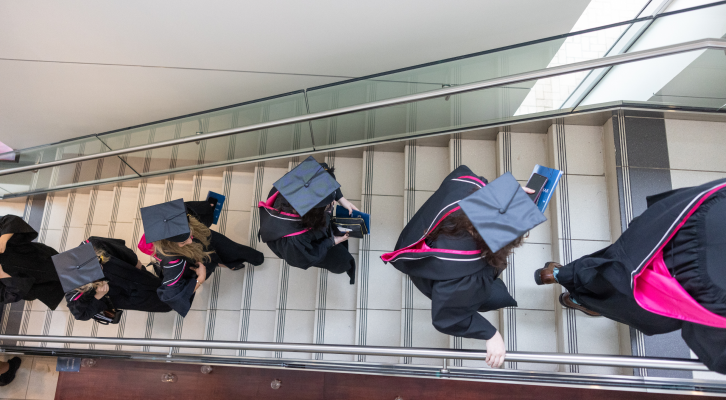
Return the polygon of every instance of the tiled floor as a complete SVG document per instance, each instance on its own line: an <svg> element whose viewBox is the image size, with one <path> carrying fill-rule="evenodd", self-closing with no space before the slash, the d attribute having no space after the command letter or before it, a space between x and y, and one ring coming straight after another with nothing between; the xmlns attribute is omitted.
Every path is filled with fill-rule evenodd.
<svg viewBox="0 0 726 400"><path fill-rule="evenodd" d="M8 385L0 388L0 399L17 399L50 400L55 398L56 387L58 378L58 372L56 372L56 357L26 356L19 356L22 360L20 368L17 372L15 380ZM0 356L0 361L6 361L14 356L6 353Z"/></svg>

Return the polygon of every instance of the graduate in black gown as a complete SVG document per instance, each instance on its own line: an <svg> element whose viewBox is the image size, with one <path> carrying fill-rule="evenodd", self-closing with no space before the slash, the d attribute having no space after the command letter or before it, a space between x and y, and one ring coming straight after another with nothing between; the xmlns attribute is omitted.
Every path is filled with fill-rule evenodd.
<svg viewBox="0 0 726 400"><path fill-rule="evenodd" d="M56 308L63 298L63 290L51 258L54 254L58 254L56 250L42 243L32 242L39 234L21 218L13 215L7 215L0 218L0 304L12 303L21 300L39 300L52 310Z"/></svg>
<svg viewBox="0 0 726 400"><path fill-rule="evenodd" d="M486 187L488 180L475 174L463 164L447 176L438 189L419 209L406 226L399 237L393 252L384 254L381 258L386 263L390 262L395 268L408 275L416 287L432 301L432 321L435 328L445 334L487 341L487 363L493 367L499 367L504 360L505 350L503 339L494 326L479 313L517 305L502 280L497 278L506 267L507 257L522 241L522 236L529 228L507 239L501 248L492 248L479 232L477 227L460 206L461 201ZM517 186L516 190L526 197L526 193Z"/></svg>
<svg viewBox="0 0 726 400"><path fill-rule="evenodd" d="M161 279L146 270L132 250L125 246L125 241L120 239L91 237L84 243L91 243L100 262L105 279L85 284L70 291L65 295L70 312L78 320L88 320L105 311L119 310L133 310L151 312L171 312L171 307L160 300L157 294L157 290L161 285Z"/></svg>
<svg viewBox="0 0 726 400"><path fill-rule="evenodd" d="M292 266L306 270L311 267L323 268L335 274L348 273L350 285L355 283L355 260L348 250L348 234L341 233L331 222L333 201L337 201L350 211L358 209L343 197L339 184L335 181L333 173L326 165L318 163L313 157L309 157L275 183L266 200L259 203L260 225L259 238L279 257Z"/></svg>
<svg viewBox="0 0 726 400"><path fill-rule="evenodd" d="M196 202L184 203L182 199L140 209L145 232L139 247L142 251L149 252L148 245L152 246L151 254L159 261L158 272L163 284L157 289L158 297L181 315L185 317L191 307L195 293L201 285L213 272L217 266L221 264L233 270L242 270L246 261L255 266L263 263L265 257L261 252L233 241L221 234L211 230L194 216L199 215L203 219L203 215L214 210Z"/></svg>
<svg viewBox="0 0 726 400"><path fill-rule="evenodd" d="M719 373L726 373L726 228L726 178L696 187L679 189L647 198L648 209L633 221L616 242L606 248L562 266L555 262L549 262L535 273L535 281L539 284L559 283L570 292L560 295L560 302L565 306L580 310L592 316L601 315L633 327L648 335L668 333L680 329L685 342L708 368Z"/></svg>

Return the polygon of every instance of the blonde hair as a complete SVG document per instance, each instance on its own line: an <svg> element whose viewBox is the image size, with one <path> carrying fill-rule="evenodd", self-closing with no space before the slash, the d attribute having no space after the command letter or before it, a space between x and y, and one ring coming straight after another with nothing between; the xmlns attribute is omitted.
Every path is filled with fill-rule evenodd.
<svg viewBox="0 0 726 400"><path fill-rule="evenodd" d="M102 265L108 262L110 258L109 256L103 249L94 247L95 252L97 257L98 257L99 261Z"/></svg>
<svg viewBox="0 0 726 400"><path fill-rule="evenodd" d="M106 281L96 281L81 286L75 289L81 293L85 293L98 288L102 286L105 282Z"/></svg>
<svg viewBox="0 0 726 400"><path fill-rule="evenodd" d="M90 291L96 289L101 286L106 282L104 281L97 281L88 283L75 289L81 293L85 293ZM106 252L102 249L94 247L95 252L101 264L102 265L108 262L110 258Z"/></svg>
<svg viewBox="0 0 726 400"><path fill-rule="evenodd" d="M211 231L207 227L192 216L188 214L190 232L190 236L196 238L200 243L194 242L180 247L177 242L173 242L165 239L153 242L154 250L156 254L164 256L179 256L193 260L197 262L211 261L210 255L215 251L205 251L204 249L209 246L210 242Z"/></svg>

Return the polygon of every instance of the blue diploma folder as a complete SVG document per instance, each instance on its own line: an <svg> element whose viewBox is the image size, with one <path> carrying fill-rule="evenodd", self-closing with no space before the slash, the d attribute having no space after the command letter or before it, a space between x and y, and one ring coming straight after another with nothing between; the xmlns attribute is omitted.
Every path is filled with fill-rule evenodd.
<svg viewBox="0 0 726 400"><path fill-rule="evenodd" d="M211 191L209 191L207 198L208 199L212 198L217 199L217 202L214 209L213 218L213 224L217 224L220 215L226 198L225 196Z"/></svg>
<svg viewBox="0 0 726 400"><path fill-rule="evenodd" d="M352 216L346 208L338 205L335 212L335 216L340 217L349 217L351 218L360 217L363 219L369 234L371 233L370 215L359 211L353 210Z"/></svg>
<svg viewBox="0 0 726 400"><path fill-rule="evenodd" d="M537 207L543 214L547 206L550 201L556 187L563 173L562 171L541 166L542 165L536 165L533 172L543 176L547 178L547 181L537 202Z"/></svg>

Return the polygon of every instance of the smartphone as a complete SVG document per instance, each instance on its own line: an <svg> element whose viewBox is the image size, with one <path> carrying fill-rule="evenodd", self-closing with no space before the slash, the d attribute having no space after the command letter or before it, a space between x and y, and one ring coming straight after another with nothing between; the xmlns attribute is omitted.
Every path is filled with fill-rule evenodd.
<svg viewBox="0 0 726 400"><path fill-rule="evenodd" d="M528 195L536 204L548 180L545 176L535 173L533 173L530 178L526 185L527 188L534 190L534 193Z"/></svg>

